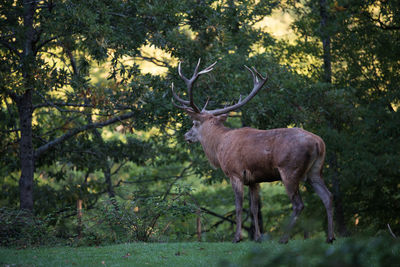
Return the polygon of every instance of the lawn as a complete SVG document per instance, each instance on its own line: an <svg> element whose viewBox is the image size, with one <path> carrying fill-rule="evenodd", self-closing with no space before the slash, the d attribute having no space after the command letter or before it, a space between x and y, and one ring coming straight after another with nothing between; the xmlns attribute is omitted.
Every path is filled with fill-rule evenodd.
<svg viewBox="0 0 400 267"><path fill-rule="evenodd" d="M321 239L313 240L294 240L285 245L281 245L274 241L266 241L262 243L244 242L238 244L224 243L134 243L95 247L43 247L22 249L10 248L0 248L0 266L205 266L209 267L216 266L262 266L287 266L301 266L305 264L309 266L326 266L327 261L329 266L389 266L399 262L400 249L399 242L389 242L379 239L367 239L360 241L354 241L350 239L341 239L333 245L327 245Z"/></svg>

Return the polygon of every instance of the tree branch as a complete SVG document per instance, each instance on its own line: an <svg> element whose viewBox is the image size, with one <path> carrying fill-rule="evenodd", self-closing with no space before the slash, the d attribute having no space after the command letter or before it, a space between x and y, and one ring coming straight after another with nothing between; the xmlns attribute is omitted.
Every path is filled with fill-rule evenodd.
<svg viewBox="0 0 400 267"><path fill-rule="evenodd" d="M36 52L36 53L40 51L41 47L42 48L53 41L58 39L61 36L56 36L51 38L50 38L46 40L45 40L39 44L38 45L35 52Z"/></svg>
<svg viewBox="0 0 400 267"><path fill-rule="evenodd" d="M132 117L136 115L136 112L131 112L118 116L117 116L103 122L92 123L73 129L69 131L65 134L39 147L35 152L35 159L39 158L42 154L51 148L82 132L92 129L97 128L101 128L112 124Z"/></svg>
<svg viewBox="0 0 400 267"><path fill-rule="evenodd" d="M215 217L219 218L223 220L231 223L232 224L236 224L236 221L235 221L224 216L216 213L203 207L201 207L200 210ZM246 230L247 232L248 230L249 232L250 228L243 225L242 224L242 228Z"/></svg>
<svg viewBox="0 0 400 267"><path fill-rule="evenodd" d="M0 44L5 47L12 52L16 54L19 58L21 57L21 53L7 41L3 39L0 39Z"/></svg>
<svg viewBox="0 0 400 267"><path fill-rule="evenodd" d="M170 64L166 61L158 59L157 58L146 55L143 55L140 51L140 54L136 57L143 59L143 60L148 61L158 66L167 68L170 67Z"/></svg>
<svg viewBox="0 0 400 267"><path fill-rule="evenodd" d="M394 239L397 239L397 237L393 232L389 224L387 224L388 229L390 233Z"/></svg>
<svg viewBox="0 0 400 267"><path fill-rule="evenodd" d="M11 98L15 103L17 102L19 98L17 94L16 93L11 91L12 90L9 90L3 86L1 87L0 88L0 92L5 94ZM5 101L6 103L8 102L6 101Z"/></svg>
<svg viewBox="0 0 400 267"><path fill-rule="evenodd" d="M95 107L91 104L86 104L74 103L58 102L52 103L46 100L45 99L46 103L42 103L40 104L34 105L33 109L36 109L44 107L53 107L58 109L57 107L67 106L72 107L86 107L91 108Z"/></svg>

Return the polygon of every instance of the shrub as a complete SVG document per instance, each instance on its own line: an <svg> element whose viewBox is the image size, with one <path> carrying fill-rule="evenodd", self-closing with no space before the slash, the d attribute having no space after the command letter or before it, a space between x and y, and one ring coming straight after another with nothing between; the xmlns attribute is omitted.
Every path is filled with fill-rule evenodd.
<svg viewBox="0 0 400 267"><path fill-rule="evenodd" d="M186 200L186 194L184 193L173 198L166 198L161 195L137 195L132 201L118 202L114 199L108 199L98 203L95 209L85 212L82 219L81 239L77 240L77 245L98 245L102 243L117 243L139 241L145 242L158 239L162 233L164 228L168 228L164 224L168 221L175 220L179 218L182 219L186 216L194 213L195 207Z"/></svg>
<svg viewBox="0 0 400 267"><path fill-rule="evenodd" d="M4 208L0 208L0 246L20 246L41 245L49 242L52 238L49 232L49 230L44 220L31 214L31 213L25 211L6 208L2 207Z"/></svg>
<svg viewBox="0 0 400 267"><path fill-rule="evenodd" d="M362 238L350 238L339 240L336 244L332 245L322 244L320 240L316 240L299 243L302 245L293 247L293 243L282 247L276 253L266 252L261 249L257 249L248 254L244 260L244 266L313 266L330 267L363 266L396 266L400 261L400 242L391 238L386 237Z"/></svg>

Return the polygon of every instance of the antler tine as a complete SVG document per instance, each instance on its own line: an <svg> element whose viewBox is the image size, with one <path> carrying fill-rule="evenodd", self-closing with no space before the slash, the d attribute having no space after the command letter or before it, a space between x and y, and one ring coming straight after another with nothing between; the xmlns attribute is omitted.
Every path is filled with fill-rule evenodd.
<svg viewBox="0 0 400 267"><path fill-rule="evenodd" d="M172 104L176 107L181 109L185 109L185 111L188 107L185 105L186 106L182 105L179 105L175 103L174 99L172 99Z"/></svg>
<svg viewBox="0 0 400 267"><path fill-rule="evenodd" d="M268 80L268 76L266 75L264 78L253 66L252 68L253 70L256 74L261 80Z"/></svg>
<svg viewBox="0 0 400 267"><path fill-rule="evenodd" d="M172 84L172 89L173 97L178 101L188 107L185 108L191 107L195 112L200 113L201 113L200 109L198 108L194 102L193 97L192 88L194 83L200 75L207 73L213 70L213 68L217 62L215 62L203 70L199 72L199 68L201 61L200 57L196 66L193 74L191 78L189 79L185 77L182 73L181 64L181 62L179 62L178 67L178 72L179 76L183 79L187 87L188 92L189 100L185 100L179 97L174 91L173 85Z"/></svg>
<svg viewBox="0 0 400 267"><path fill-rule="evenodd" d="M193 100L192 87L193 84L197 79L200 75L205 74L213 70L213 68L217 62L215 62L203 70L199 72L198 71L199 66L201 62L201 58L200 57L197 64L193 75L189 82L190 82L190 85L188 85L188 90L189 94L190 104L196 112L202 112L204 111L207 104L208 104L208 99L206 103L206 104L201 111L198 109Z"/></svg>
<svg viewBox="0 0 400 267"><path fill-rule="evenodd" d="M252 69L245 65L243 66L252 74L253 82L254 83L258 82L256 80L256 76Z"/></svg>
<svg viewBox="0 0 400 267"><path fill-rule="evenodd" d="M198 69L200 65L201 61L201 57L200 59L199 57L198 62L196 66L193 74L191 80L196 79L197 79L198 75L199 75L198 73Z"/></svg>
<svg viewBox="0 0 400 267"><path fill-rule="evenodd" d="M182 73L181 68L181 62L179 62L178 67L178 72L179 76L183 79L188 89L189 101L181 99L180 97L176 95L173 89L173 85L172 87L173 95L175 99L185 105L189 105L195 112L200 113L200 111L198 107L194 104L192 93L192 86L198 75L196 74L200 63L200 59L195 69L195 71L192 78L190 80L185 77ZM181 109L183 106L180 106ZM183 107L185 108L187 108L187 107Z"/></svg>
<svg viewBox="0 0 400 267"><path fill-rule="evenodd" d="M188 79L182 74L181 69L181 62L179 62L178 65L178 73L179 75L185 82L186 83Z"/></svg>
<svg viewBox="0 0 400 267"><path fill-rule="evenodd" d="M206 108L209 102L210 98L211 97L208 97L206 102L204 106L203 107L202 111L200 112L205 112L206 110Z"/></svg>
<svg viewBox="0 0 400 267"><path fill-rule="evenodd" d="M240 97L239 101L235 104L231 106L225 107L224 108L210 111L206 111L214 115L220 115L237 109L243 106L244 105L254 97L263 86L266 82L268 79L268 77L263 77L254 67L250 68L245 65L246 69L248 69L251 74L252 74L253 82L253 88L249 95L242 100L242 97Z"/></svg>
<svg viewBox="0 0 400 267"><path fill-rule="evenodd" d="M183 104L186 106L190 104L190 102L179 97L176 93L174 89L174 83L171 83L171 88L172 94L174 99Z"/></svg>
<svg viewBox="0 0 400 267"><path fill-rule="evenodd" d="M207 73L213 70L213 68L217 63L217 61L215 62L203 70L198 73L200 75Z"/></svg>

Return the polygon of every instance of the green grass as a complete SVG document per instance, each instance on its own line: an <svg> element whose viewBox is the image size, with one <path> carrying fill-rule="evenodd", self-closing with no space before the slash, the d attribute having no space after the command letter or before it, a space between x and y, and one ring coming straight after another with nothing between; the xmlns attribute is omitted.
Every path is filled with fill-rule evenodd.
<svg viewBox="0 0 400 267"><path fill-rule="evenodd" d="M295 266L301 266L305 263L315 266L327 266L324 259L331 257L332 259L346 260L343 255L350 255L348 264L361 259L360 267L365 265L361 263L365 262L370 266L383 266L379 258L384 257L389 260L397 260L396 255L400 254L398 241L394 246L387 246L385 242L379 241L380 250L374 247L373 239L356 242L343 239L338 241L333 245L328 245L318 238L313 240L292 240L286 245L279 244L275 241L266 241L262 243L244 242L238 244L226 243L135 243L114 245L98 247L45 247L21 249L9 248L0 248L0 266L137 266L225 266L229 263L233 266L261 266L268 262L273 266ZM380 251L382 244L388 249L383 255ZM340 262L335 263L328 266L347 266ZM360 258L354 259L354 255Z"/></svg>

